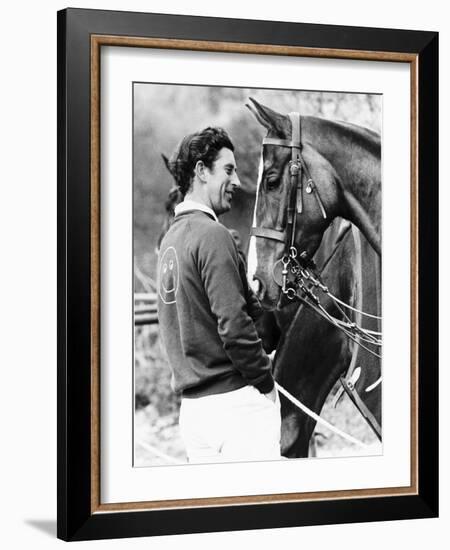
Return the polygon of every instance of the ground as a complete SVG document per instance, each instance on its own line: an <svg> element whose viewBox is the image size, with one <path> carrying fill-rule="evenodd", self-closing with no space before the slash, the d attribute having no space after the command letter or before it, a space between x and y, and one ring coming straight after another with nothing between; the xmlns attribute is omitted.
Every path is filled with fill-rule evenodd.
<svg viewBox="0 0 450 550"><path fill-rule="evenodd" d="M316 458L327 457L341 457L376 454L382 454L382 446L346 394L342 397L336 408L333 407L332 393L325 403L320 416L333 425L367 445L367 449L347 441L340 436L330 431L327 427L318 426L314 434L314 443ZM161 418L155 407L150 404L136 412L135 419L135 467L141 467L171 464L171 458L186 463L186 456L180 436L178 427L177 416L172 415Z"/></svg>

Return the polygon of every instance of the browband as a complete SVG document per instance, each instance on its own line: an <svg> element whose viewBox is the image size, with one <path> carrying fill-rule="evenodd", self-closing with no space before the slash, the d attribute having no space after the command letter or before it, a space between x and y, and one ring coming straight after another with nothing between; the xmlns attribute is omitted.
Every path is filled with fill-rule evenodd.
<svg viewBox="0 0 450 550"><path fill-rule="evenodd" d="M296 142L292 140L287 140L275 138L267 138L267 137L263 139L263 145L275 145L287 147L292 148L297 148L301 150L302 146L300 142Z"/></svg>

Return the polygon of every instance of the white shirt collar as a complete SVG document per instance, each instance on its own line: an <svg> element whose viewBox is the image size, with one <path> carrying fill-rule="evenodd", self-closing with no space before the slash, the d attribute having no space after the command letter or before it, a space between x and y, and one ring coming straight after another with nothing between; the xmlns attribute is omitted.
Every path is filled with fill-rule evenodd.
<svg viewBox="0 0 450 550"><path fill-rule="evenodd" d="M174 210L175 216L184 212L195 210L199 210L211 215L216 221L219 221L214 211L209 207L203 204L190 199L186 199L180 203L176 206Z"/></svg>

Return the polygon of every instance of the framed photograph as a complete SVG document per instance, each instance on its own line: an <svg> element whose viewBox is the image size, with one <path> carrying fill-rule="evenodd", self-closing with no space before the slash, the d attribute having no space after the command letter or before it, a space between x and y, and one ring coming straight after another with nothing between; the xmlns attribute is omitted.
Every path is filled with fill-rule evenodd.
<svg viewBox="0 0 450 550"><path fill-rule="evenodd" d="M77 540L433 517L438 515L437 207L438 183L438 33L429 32L75 9L58 12L58 538Z"/></svg>

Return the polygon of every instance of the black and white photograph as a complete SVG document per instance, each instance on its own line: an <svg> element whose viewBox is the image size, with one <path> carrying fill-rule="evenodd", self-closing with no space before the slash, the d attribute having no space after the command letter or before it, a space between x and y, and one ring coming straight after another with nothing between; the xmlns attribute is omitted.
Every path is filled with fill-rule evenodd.
<svg viewBox="0 0 450 550"><path fill-rule="evenodd" d="M133 253L134 387L133 466L139 468L173 465L373 456L383 454L383 418L382 333L382 208L383 96L379 93L348 93L325 90L270 89L133 82Z"/></svg>
<svg viewBox="0 0 450 550"><path fill-rule="evenodd" d="M376 550L399 546L420 550L450 538L450 429L448 310L450 306L449 217L450 190L449 135L445 121L450 119L450 36L444 3L342 2L253 2L79 0L71 7L60 0L39 3L26 1L3 8L2 118L2 342L2 548L52 550L64 542L83 542L82 550L145 550L314 549Z"/></svg>

